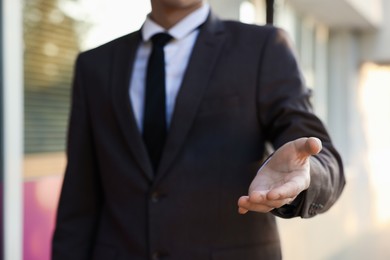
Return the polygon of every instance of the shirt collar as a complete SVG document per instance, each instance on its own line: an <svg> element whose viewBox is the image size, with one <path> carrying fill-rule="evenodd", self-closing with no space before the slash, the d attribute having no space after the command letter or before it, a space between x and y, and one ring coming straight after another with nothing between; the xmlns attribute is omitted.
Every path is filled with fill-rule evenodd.
<svg viewBox="0 0 390 260"><path fill-rule="evenodd" d="M205 22L208 16L210 8L209 4L205 3L199 8L184 18L180 21L174 26L167 31L175 39L179 40L183 38L198 27ZM166 32L166 30L151 19L148 15L143 25L141 30L142 34L143 41L148 41L151 37L157 33Z"/></svg>

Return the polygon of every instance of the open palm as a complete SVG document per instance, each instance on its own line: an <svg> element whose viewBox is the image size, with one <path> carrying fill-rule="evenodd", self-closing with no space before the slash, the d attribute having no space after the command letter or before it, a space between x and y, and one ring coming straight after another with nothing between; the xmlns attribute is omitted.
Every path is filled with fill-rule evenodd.
<svg viewBox="0 0 390 260"><path fill-rule="evenodd" d="M310 156L319 153L322 147L320 140L311 136L310 138L300 138L287 143L278 149L259 170L256 176L250 185L248 195L240 197L238 201L239 213L244 214L249 211L268 212L275 208L278 208L293 201L298 194L309 187L310 183Z"/></svg>

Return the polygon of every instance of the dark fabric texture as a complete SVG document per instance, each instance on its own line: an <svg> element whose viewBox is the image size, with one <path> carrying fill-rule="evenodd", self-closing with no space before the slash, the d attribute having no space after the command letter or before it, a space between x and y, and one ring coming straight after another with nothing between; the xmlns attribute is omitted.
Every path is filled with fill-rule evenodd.
<svg viewBox="0 0 390 260"><path fill-rule="evenodd" d="M58 209L52 256L52 260L119 259L144 260L148 259L197 260L220 259L254 260L261 259L281 259L281 253L275 215L282 217L312 217L329 209L340 195L344 185L342 162L323 124L312 112L310 101L311 92L305 86L292 49L284 32L272 26L258 26L220 20L212 14L201 28L178 95L172 120L158 168L154 170L141 134L137 127L129 97L129 83L135 55L140 39L140 32L135 32L94 49L80 54L76 64L67 151L68 161ZM288 141L313 135L323 141L323 150L311 160L311 185L290 207L264 214L250 212L244 215L238 214L237 201L240 196L247 194L249 186L263 160L268 142L276 149Z"/></svg>

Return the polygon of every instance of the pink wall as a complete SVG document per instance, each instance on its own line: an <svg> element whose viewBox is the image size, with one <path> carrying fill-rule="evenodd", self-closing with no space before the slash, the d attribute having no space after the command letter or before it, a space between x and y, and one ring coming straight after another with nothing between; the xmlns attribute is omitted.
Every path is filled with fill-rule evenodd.
<svg viewBox="0 0 390 260"><path fill-rule="evenodd" d="M60 190L62 182L62 176L56 176L52 177L45 177L36 179L36 180L24 182L24 234L23 238L24 242L23 248L24 260L50 260L51 243L51 239L55 221L55 214Z"/></svg>

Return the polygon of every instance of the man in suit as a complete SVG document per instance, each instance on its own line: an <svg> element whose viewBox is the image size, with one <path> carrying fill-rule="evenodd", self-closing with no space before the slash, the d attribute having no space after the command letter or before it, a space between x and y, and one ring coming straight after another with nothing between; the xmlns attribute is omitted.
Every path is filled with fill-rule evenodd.
<svg viewBox="0 0 390 260"><path fill-rule="evenodd" d="M269 26L246 25L233 21L222 21L211 12L208 4L202 0L151 0L152 10L140 30L79 55L76 63L67 149L68 162L58 210L56 227L53 239L53 260L68 259L228 259L282 259L275 218L312 217L329 209L340 195L345 184L341 160L320 120L313 114L309 102L310 92L305 86L290 44L282 30ZM154 96L154 101L165 94L163 113L155 119L148 117L159 113L158 109L151 113L148 109L160 101L149 102L147 98L158 90L148 91L150 80L156 85L166 82L164 92ZM148 60L161 55L165 63L163 76L156 72L150 79ZM165 31L171 35L161 43L158 56L154 50L154 35ZM154 122L161 122L166 130L163 141L148 141L148 130L155 139L160 125ZM276 151L262 164L266 150L266 143L270 143ZM157 149L149 147L149 143L164 145ZM164 79L156 81L157 74Z"/></svg>

